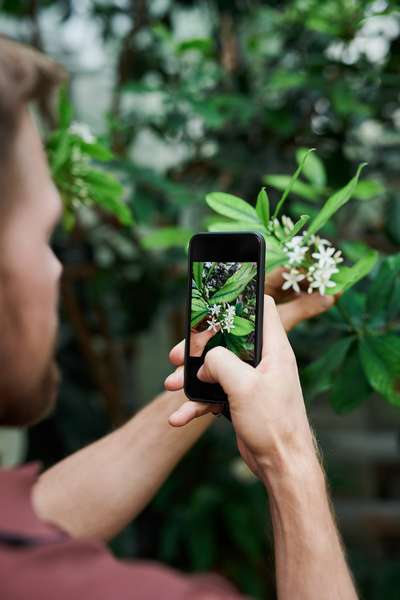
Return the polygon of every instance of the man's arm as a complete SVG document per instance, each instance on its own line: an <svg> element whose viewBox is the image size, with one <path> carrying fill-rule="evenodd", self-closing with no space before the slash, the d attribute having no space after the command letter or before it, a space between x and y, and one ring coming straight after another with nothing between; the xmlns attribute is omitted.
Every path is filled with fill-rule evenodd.
<svg viewBox="0 0 400 600"><path fill-rule="evenodd" d="M59 463L41 475L33 491L33 502L35 510L39 517L60 527L74 536L107 540L113 537L145 507L178 462L215 418L211 414L194 421L184 428L176 429L168 425L168 416L180 406L185 399L183 392L165 392L137 414L124 426Z"/></svg>
<svg viewBox="0 0 400 600"><path fill-rule="evenodd" d="M315 456L307 457L292 456L289 463L273 474L269 473L265 474L265 483L269 496L275 544L276 577L279 600L357 600L357 596L350 573L347 567L344 552L329 501L323 472Z"/></svg>
<svg viewBox="0 0 400 600"><path fill-rule="evenodd" d="M357 596L348 567L331 509L322 468L320 464L306 413L294 355L282 326L279 315L272 298L266 296L265 300L262 362L255 369L224 348L214 348L206 354L204 364L198 372L199 379L209 383L219 383L228 395L232 420L242 457L263 482L269 495L275 542L277 586L279 600L356 600ZM170 423L178 428L188 423L189 408L180 409L170 416ZM175 353L181 352L178 346Z"/></svg>

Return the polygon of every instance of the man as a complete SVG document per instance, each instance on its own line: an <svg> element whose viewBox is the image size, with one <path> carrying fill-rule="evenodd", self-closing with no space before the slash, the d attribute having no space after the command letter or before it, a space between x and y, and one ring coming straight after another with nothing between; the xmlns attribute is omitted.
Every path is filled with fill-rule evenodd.
<svg viewBox="0 0 400 600"><path fill-rule="evenodd" d="M36 466L0 472L0 595L2 600L94 598L98 600L123 599L240 598L228 582L214 576L188 577L153 563L118 563L103 545L142 510L183 455L214 420L209 407L186 401L182 392L183 344L177 345L170 354L176 370L166 381L166 391L130 420L126 425L38 476ZM275 540L278 595L281 600L356 600L356 596L332 514L322 471L304 406L295 359L282 325L289 329L301 320L327 310L334 300L315 295L301 295L277 307L270 296L265 296L265 342L261 364L255 370L224 348L210 350L198 375L201 380L219 382L228 394L233 424L241 456L262 481L269 495ZM57 370L53 362L57 323L58 291L61 267L48 242L61 214L61 202L50 177L40 139L27 105L32 101L44 102L63 75L62 70L42 55L0 37L0 214L0 423L4 425L28 425L43 417L52 407L57 395ZM271 280L278 290L281 275L277 272Z"/></svg>

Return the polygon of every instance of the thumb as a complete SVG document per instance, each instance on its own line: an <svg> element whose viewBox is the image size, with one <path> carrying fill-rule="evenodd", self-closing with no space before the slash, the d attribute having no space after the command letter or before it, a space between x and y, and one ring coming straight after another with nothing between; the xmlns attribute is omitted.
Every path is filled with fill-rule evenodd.
<svg viewBox="0 0 400 600"><path fill-rule="evenodd" d="M208 383L216 383L220 384L226 394L229 396L233 393L238 391L238 389L250 374L254 372L254 368L241 360L233 353L225 348L221 347L216 347L207 352L204 363L197 373L198 378L202 381Z"/></svg>

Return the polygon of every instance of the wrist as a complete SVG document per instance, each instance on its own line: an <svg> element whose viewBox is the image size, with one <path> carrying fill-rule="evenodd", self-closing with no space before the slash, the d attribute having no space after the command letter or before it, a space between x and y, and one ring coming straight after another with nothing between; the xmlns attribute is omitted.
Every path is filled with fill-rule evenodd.
<svg viewBox="0 0 400 600"><path fill-rule="evenodd" d="M277 495L284 491L291 489L294 493L297 488L301 488L306 483L321 490L325 489L325 479L317 448L310 431L310 440L302 443L278 447L269 455L268 460L258 462L260 478L271 494Z"/></svg>

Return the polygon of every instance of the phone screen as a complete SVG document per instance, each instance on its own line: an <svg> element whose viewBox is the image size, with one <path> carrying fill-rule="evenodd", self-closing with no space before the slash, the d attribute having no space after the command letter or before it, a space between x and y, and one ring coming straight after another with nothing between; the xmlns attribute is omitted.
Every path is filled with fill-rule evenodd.
<svg viewBox="0 0 400 600"><path fill-rule="evenodd" d="M191 324L190 335L190 357L201 357L210 349L216 346L224 346L233 352L242 360L253 364L255 357L255 339L257 266L257 262L239 262L193 261L192 266Z"/></svg>
<svg viewBox="0 0 400 600"><path fill-rule="evenodd" d="M244 361L254 366L259 362L260 338L260 303L263 297L264 267L263 255L265 251L262 241L255 234L199 234L199 240L192 245L189 267L189 295L187 341L185 372L185 390L188 396L194 399L219 402L227 400L221 386L201 382L197 377L197 371L203 363L208 351L217 346L225 347Z"/></svg>

